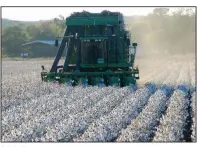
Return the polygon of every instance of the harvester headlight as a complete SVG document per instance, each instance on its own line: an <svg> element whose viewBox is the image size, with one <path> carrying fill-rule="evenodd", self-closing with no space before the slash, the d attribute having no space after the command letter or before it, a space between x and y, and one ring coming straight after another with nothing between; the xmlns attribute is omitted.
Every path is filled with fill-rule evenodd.
<svg viewBox="0 0 199 147"><path fill-rule="evenodd" d="M118 81L120 81L120 78L118 78Z"/></svg>
<svg viewBox="0 0 199 147"><path fill-rule="evenodd" d="M139 77L139 74L135 74L135 77Z"/></svg>
<svg viewBox="0 0 199 147"><path fill-rule="evenodd" d="M104 82L104 79L101 79L101 82Z"/></svg>
<svg viewBox="0 0 199 147"><path fill-rule="evenodd" d="M56 79L60 79L60 77L55 77Z"/></svg>

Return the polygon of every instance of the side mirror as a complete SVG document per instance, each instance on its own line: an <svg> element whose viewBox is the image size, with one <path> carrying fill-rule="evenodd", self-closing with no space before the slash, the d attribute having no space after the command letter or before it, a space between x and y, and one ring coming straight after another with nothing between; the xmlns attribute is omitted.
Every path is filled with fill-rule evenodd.
<svg viewBox="0 0 199 147"><path fill-rule="evenodd" d="M43 72L45 69L44 65L41 66Z"/></svg>
<svg viewBox="0 0 199 147"><path fill-rule="evenodd" d="M56 38L55 42L55 46L58 47L58 40Z"/></svg>
<svg viewBox="0 0 199 147"><path fill-rule="evenodd" d="M132 46L137 46L137 43L132 43Z"/></svg>

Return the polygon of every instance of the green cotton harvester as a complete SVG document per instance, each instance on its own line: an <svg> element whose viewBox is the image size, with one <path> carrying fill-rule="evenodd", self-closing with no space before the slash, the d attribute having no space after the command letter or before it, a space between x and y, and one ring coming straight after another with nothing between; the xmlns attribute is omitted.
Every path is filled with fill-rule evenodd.
<svg viewBox="0 0 199 147"><path fill-rule="evenodd" d="M134 62L136 51L137 43L131 43L130 38L130 34L125 28L123 16L121 13L117 12L103 11L100 13L91 13L83 11L82 13L77 12L72 14L66 18L66 29L63 37L62 38L60 46L52 66L49 72L43 71L41 73L42 80L47 82L51 81L68 84L74 86L80 84L80 85L117 86L127 86L136 84L136 79L139 79L139 72L138 68L134 68ZM57 65L64 51L66 48L66 55L65 60L63 65ZM71 64L71 56L75 53L75 64ZM60 40L55 40L55 46L58 46ZM41 67L44 69L44 66Z"/></svg>

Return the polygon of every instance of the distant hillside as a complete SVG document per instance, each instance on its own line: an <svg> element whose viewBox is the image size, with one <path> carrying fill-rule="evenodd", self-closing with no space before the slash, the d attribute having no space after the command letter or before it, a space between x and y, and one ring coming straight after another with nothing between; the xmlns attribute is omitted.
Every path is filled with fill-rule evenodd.
<svg viewBox="0 0 199 147"><path fill-rule="evenodd" d="M33 24L37 24L41 21L24 21L12 20L4 18L2 18L2 28L13 26L20 25L26 25Z"/></svg>
<svg viewBox="0 0 199 147"><path fill-rule="evenodd" d="M24 21L12 20L4 18L2 18L2 28L13 26L20 25L24 26L23 25L25 26L31 24L37 24L44 21L50 21L48 20L33 21ZM140 16L124 16L125 24L128 24L134 20L139 19Z"/></svg>
<svg viewBox="0 0 199 147"><path fill-rule="evenodd" d="M130 16L124 16L124 23L126 24L126 28L131 32L131 42L138 42L137 55L141 56L150 55L173 55L195 53L195 23L196 17L195 12L190 10L180 8L170 14L170 9L166 8L156 8L151 14L147 15L140 16L136 15ZM2 47L6 56L13 57L19 57L21 52L28 52L31 57L52 57L56 55L56 51L54 46L47 46L41 47L41 45L38 45L22 47L21 44L36 40L53 40L58 36L62 36L66 27L65 16L59 16L53 19L37 21L19 21L6 19L2 19L3 28L2 35ZM8 29L4 29L9 26L12 26Z"/></svg>
<svg viewBox="0 0 199 147"><path fill-rule="evenodd" d="M31 24L37 24L44 21L50 21L48 20L33 21L24 21L12 20L4 18L2 18L2 28L13 26L20 25L24 25L25 26ZM135 19L139 19L140 16L124 16L125 24L129 24L131 21Z"/></svg>

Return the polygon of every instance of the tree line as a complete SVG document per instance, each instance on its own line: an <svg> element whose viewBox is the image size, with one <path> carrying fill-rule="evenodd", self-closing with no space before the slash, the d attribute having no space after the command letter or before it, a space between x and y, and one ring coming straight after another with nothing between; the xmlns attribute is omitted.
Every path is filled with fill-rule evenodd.
<svg viewBox="0 0 199 147"><path fill-rule="evenodd" d="M186 8L179 8L172 12L169 8L155 8L152 12L145 16L138 16L124 17L126 26L131 33L132 42L138 42L138 55L142 56L147 55L157 55L184 54L195 53L195 38L196 28L195 24L196 18L194 9ZM21 44L31 41L38 40L54 40L58 36L62 36L64 32L65 28L65 18L60 15L60 16L51 20L45 21L41 21L33 23L27 23L23 22L12 25L7 24L7 26L4 26L2 32L2 52L3 56L12 57L19 57L21 53L25 52L29 54L30 57L54 57L58 49L54 46L40 45L25 46L21 46Z"/></svg>
<svg viewBox="0 0 199 147"><path fill-rule="evenodd" d="M138 52L142 55L147 55L156 54L161 55L186 54L195 53L196 47L195 49L196 29L196 22L195 13L194 9L188 8L179 8L172 12L169 8L155 8L157 9L152 10L154 11L146 16L141 16L137 17L133 21L129 19L127 23L128 27L132 34L132 40L138 42L139 46L138 47Z"/></svg>
<svg viewBox="0 0 199 147"><path fill-rule="evenodd" d="M55 40L56 36L60 36L64 33L65 25L65 21L64 17L60 15L60 16L51 20L35 22L33 23L20 23L17 25L13 25L6 24L9 26L7 27L3 27L2 36L2 50L3 56L13 57L17 57L21 55L21 53L28 53L30 57L54 57L58 49L53 46L47 45L40 45L22 46L22 44L28 42L36 40Z"/></svg>

